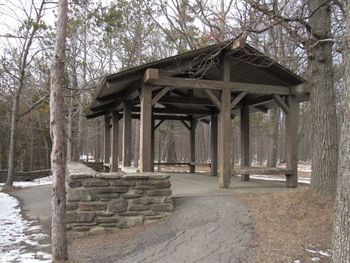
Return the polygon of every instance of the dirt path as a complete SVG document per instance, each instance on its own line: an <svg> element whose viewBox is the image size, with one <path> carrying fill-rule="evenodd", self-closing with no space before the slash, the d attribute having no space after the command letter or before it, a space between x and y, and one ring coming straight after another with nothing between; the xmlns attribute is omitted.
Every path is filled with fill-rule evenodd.
<svg viewBox="0 0 350 263"><path fill-rule="evenodd" d="M165 220L156 224L123 230L107 235L88 238L76 241L70 246L70 258L79 262L106 262L135 263L139 262L148 263L173 263L186 262L190 263L199 262L203 263L210 262L251 262L254 255L254 250L251 245L251 238L252 224L243 205L232 196L224 195L175 198L175 212Z"/></svg>

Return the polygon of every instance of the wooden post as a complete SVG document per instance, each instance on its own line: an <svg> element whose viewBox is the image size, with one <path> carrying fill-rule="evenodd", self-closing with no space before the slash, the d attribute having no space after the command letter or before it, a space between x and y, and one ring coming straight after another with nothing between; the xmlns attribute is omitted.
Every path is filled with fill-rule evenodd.
<svg viewBox="0 0 350 263"><path fill-rule="evenodd" d="M154 172L154 167L155 151L155 120L153 116L153 113L152 115L152 119L151 123L152 121L151 130L151 172Z"/></svg>
<svg viewBox="0 0 350 263"><path fill-rule="evenodd" d="M296 101L296 97L292 95L287 96L287 104L289 108L289 112L286 116L286 133L285 131L286 137L286 170L293 170L292 174L286 175L286 187L296 187L298 183L297 165L298 157L297 135L298 127L298 106Z"/></svg>
<svg viewBox="0 0 350 263"><path fill-rule="evenodd" d="M211 114L211 175L213 176L217 176L218 174L218 116L217 114L213 114L212 116Z"/></svg>
<svg viewBox="0 0 350 263"><path fill-rule="evenodd" d="M118 112L114 112L113 110L112 115L112 127L111 146L111 161L110 172L118 172L118 148L119 126L119 116Z"/></svg>
<svg viewBox="0 0 350 263"><path fill-rule="evenodd" d="M143 85L141 91L141 102L140 125L140 172L150 172L151 170L152 147L151 146L152 120L151 122L152 116L152 91L151 86Z"/></svg>
<svg viewBox="0 0 350 263"><path fill-rule="evenodd" d="M241 167L246 167L250 165L249 150L250 139L249 136L249 120L250 122L249 113L249 108L245 107L244 103L242 103L240 115L241 117L241 124L240 128L241 142ZM241 174L241 180L244 181L249 181L249 174Z"/></svg>
<svg viewBox="0 0 350 263"><path fill-rule="evenodd" d="M122 165L125 166L131 166L131 147L132 149L131 142L131 127L132 129L131 106L132 106L130 101L124 101L123 104L123 136L122 149L123 147L122 154Z"/></svg>
<svg viewBox="0 0 350 263"><path fill-rule="evenodd" d="M190 159L189 172L191 173L195 173L196 152L196 133L196 129L198 122L197 120L191 120L190 138Z"/></svg>
<svg viewBox="0 0 350 263"><path fill-rule="evenodd" d="M104 138L104 163L109 163L110 161L110 117L107 113L105 116L105 121Z"/></svg>
<svg viewBox="0 0 350 263"><path fill-rule="evenodd" d="M219 158L219 184L220 188L229 188L231 180L231 156L230 152L231 148L231 89L224 88L221 93L221 99L222 107L220 111L219 120L219 130L218 134L219 136L219 150L218 154ZM226 83L230 81L230 64L227 57L223 57L223 79Z"/></svg>

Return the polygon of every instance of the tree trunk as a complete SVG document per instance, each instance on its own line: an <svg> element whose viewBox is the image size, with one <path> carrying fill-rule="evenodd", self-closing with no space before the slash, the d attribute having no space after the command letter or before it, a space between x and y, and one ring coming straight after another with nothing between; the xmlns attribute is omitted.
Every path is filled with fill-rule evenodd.
<svg viewBox="0 0 350 263"><path fill-rule="evenodd" d="M313 139L312 174L311 181L311 189L321 194L335 195L337 170L338 150L337 121L335 99L333 70L332 59L332 43L328 41L323 42L319 42L319 40L331 38L331 11L330 2L325 3L323 0L309 0L309 9L310 13L314 13L310 18L309 23L312 29L312 35L308 44L308 68L310 75L309 80L311 88L311 108Z"/></svg>
<svg viewBox="0 0 350 263"><path fill-rule="evenodd" d="M338 185L336 194L333 237L332 244L332 263L345 263L350 262L350 220L349 222L350 214L350 188L349 190L350 182L350 4L347 4L346 8L347 22L346 32L343 38L343 56L345 68L344 72L345 88L344 108L345 108L340 137L339 150L338 177Z"/></svg>
<svg viewBox="0 0 350 263"><path fill-rule="evenodd" d="M33 115L31 110L30 115L30 146L29 166L29 171L33 171L34 169L34 134L33 119Z"/></svg>
<svg viewBox="0 0 350 263"><path fill-rule="evenodd" d="M13 184L13 182L15 171L16 147L17 137L17 126L19 101L20 97L18 92L14 97L12 109L11 114L11 119L10 140L9 150L8 163L8 172L7 179L5 187L11 187Z"/></svg>
<svg viewBox="0 0 350 263"><path fill-rule="evenodd" d="M63 90L65 53L67 29L67 19L68 7L67 0L58 0L58 7L57 30L54 55L54 63L52 68L51 81L50 108L50 127L51 137L53 142L51 156L51 169L54 179L51 202L53 214L52 215L52 252L54 260L65 260L68 258L67 249L66 224L65 216L66 214L66 190L65 186L66 164L66 155L64 127L63 100Z"/></svg>

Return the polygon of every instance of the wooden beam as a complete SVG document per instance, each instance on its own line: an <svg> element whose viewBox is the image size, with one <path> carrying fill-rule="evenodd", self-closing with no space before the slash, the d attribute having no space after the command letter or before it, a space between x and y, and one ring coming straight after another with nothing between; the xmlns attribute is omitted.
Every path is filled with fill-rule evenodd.
<svg viewBox="0 0 350 263"><path fill-rule="evenodd" d="M234 99L231 103L231 109L233 109L243 98L245 96L249 93L247 92L242 92L235 98Z"/></svg>
<svg viewBox="0 0 350 263"><path fill-rule="evenodd" d="M141 103L140 126L140 172L151 172L151 165L152 149L151 144L152 128L152 91L151 86L143 85L141 95Z"/></svg>
<svg viewBox="0 0 350 263"><path fill-rule="evenodd" d="M150 171L153 172L154 172L154 167L155 151L155 120L153 116L152 115L152 119L151 123L152 121L151 127L152 125L151 132L151 167Z"/></svg>
<svg viewBox="0 0 350 263"><path fill-rule="evenodd" d="M131 110L132 106L130 101L124 101L123 104L123 131L122 152L122 165L125 166L131 166L131 150L132 146L131 143L132 143L131 139L132 123Z"/></svg>
<svg viewBox="0 0 350 263"><path fill-rule="evenodd" d="M216 114L212 114L211 117L211 175L213 176L217 176L218 174L218 115Z"/></svg>
<svg viewBox="0 0 350 263"><path fill-rule="evenodd" d="M219 148L218 154L219 158L219 184L220 188L229 188L231 180L231 123L231 90L226 88L222 90L221 97L222 108L220 112L219 119ZM228 83L230 80L230 65L227 57L223 57L223 74L222 78L224 81L224 83Z"/></svg>
<svg viewBox="0 0 350 263"><path fill-rule="evenodd" d="M268 108L267 108L262 105L257 105L259 106L254 106L249 108L251 109L265 113L268 113Z"/></svg>
<svg viewBox="0 0 350 263"><path fill-rule="evenodd" d="M190 131L190 159L189 172L191 173L195 173L195 164L192 164L196 162L196 129L198 122L197 120L191 120L190 123L191 128Z"/></svg>
<svg viewBox="0 0 350 263"><path fill-rule="evenodd" d="M159 100L162 97L168 92L174 88L168 87L166 87L162 89L152 100L152 105L156 104Z"/></svg>
<svg viewBox="0 0 350 263"><path fill-rule="evenodd" d="M245 106L250 107L252 107L266 104L267 103L273 102L275 100L269 95L263 95L265 96L261 96L254 98L246 98L245 101Z"/></svg>
<svg viewBox="0 0 350 263"><path fill-rule="evenodd" d="M296 187L298 183L297 165L298 157L297 135L298 127L298 105L296 101L296 96L287 96L287 103L289 108L289 112L286 116L286 123L285 127L286 131L285 135L286 135L285 139L286 149L286 169L292 170L292 173L286 175L286 187Z"/></svg>
<svg viewBox="0 0 350 263"><path fill-rule="evenodd" d="M191 131L191 126L190 125L192 124L188 125L184 120L181 120L181 121L186 128L190 131Z"/></svg>
<svg viewBox="0 0 350 263"><path fill-rule="evenodd" d="M277 95L273 95L273 97L277 104L278 104L285 114L288 114L289 112L289 108L288 106L281 97Z"/></svg>
<svg viewBox="0 0 350 263"><path fill-rule="evenodd" d="M204 90L206 94L207 94L209 98L216 106L220 111L222 108L222 104L215 94L210 90L208 89L206 89Z"/></svg>
<svg viewBox="0 0 350 263"><path fill-rule="evenodd" d="M294 95L299 95L306 94L310 93L310 85L307 83L304 83L291 87L291 94Z"/></svg>
<svg viewBox="0 0 350 263"><path fill-rule="evenodd" d="M110 137L110 117L107 113L105 116L104 139L104 163L109 163L110 161L110 148L111 144Z"/></svg>
<svg viewBox="0 0 350 263"><path fill-rule="evenodd" d="M154 79L159 79L159 69L150 68L146 69L146 70L144 74L144 83L147 84L147 82L148 82Z"/></svg>
<svg viewBox="0 0 350 263"><path fill-rule="evenodd" d="M118 150L119 142L118 144L119 132L119 115L118 113L113 111L112 114L112 127L111 146L112 150L111 151L111 161L110 172L118 172L118 160L119 162L118 154Z"/></svg>
<svg viewBox="0 0 350 263"><path fill-rule="evenodd" d="M240 127L241 147L241 167L245 167L250 165L250 127L249 108L244 106L244 103L241 107L241 122ZM244 181L249 181L249 174L241 174L241 180Z"/></svg>
<svg viewBox="0 0 350 263"><path fill-rule="evenodd" d="M220 112L214 109L210 110L211 109L188 109L178 108L174 106L170 105L167 105L163 108L156 108L158 107L153 108L153 113L159 113L178 114L184 114L191 115L195 114L204 115L211 115L212 113L216 113ZM133 107L132 110L134 112L140 112L140 107Z"/></svg>
<svg viewBox="0 0 350 263"><path fill-rule="evenodd" d="M193 118L189 116L184 116L168 115L154 115L154 119L157 120L175 120L182 121L180 120L189 121ZM132 119L141 119L141 115L143 114L132 114Z"/></svg>
<svg viewBox="0 0 350 263"><path fill-rule="evenodd" d="M155 130L166 120L161 120L155 125L154 126L154 130Z"/></svg>
<svg viewBox="0 0 350 263"><path fill-rule="evenodd" d="M89 119L95 118L101 116L105 115L107 113L106 110L100 111L91 111L91 110L86 114L86 118Z"/></svg>
<svg viewBox="0 0 350 263"><path fill-rule="evenodd" d="M163 97L159 99L158 103L163 104L181 104L194 105L207 106L211 106L216 107L216 106L211 100L206 98L188 97L168 96L163 96Z"/></svg>
<svg viewBox="0 0 350 263"><path fill-rule="evenodd" d="M226 81L207 80L201 79L182 78L176 77L172 77L160 76L156 74L149 74L146 80L145 78L145 83L160 86L168 86L176 88L201 89L219 90L228 89L234 92L248 92L252 94L266 94L289 95L290 93L289 87L283 86L256 84L245 83Z"/></svg>

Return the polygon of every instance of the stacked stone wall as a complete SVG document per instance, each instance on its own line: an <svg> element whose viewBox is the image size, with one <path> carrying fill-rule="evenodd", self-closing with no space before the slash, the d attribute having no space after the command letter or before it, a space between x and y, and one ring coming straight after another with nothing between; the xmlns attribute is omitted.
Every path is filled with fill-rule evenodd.
<svg viewBox="0 0 350 263"><path fill-rule="evenodd" d="M171 187L169 175L156 173L133 173L129 174L117 173L99 173L81 163L69 163L68 168L67 191L67 215L66 217L68 233L74 237L83 235L88 233L92 234L111 231L115 229L132 227L133 226L155 222L164 218L173 210L173 205Z"/></svg>

